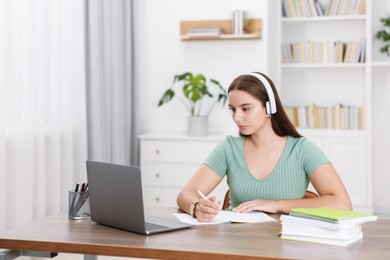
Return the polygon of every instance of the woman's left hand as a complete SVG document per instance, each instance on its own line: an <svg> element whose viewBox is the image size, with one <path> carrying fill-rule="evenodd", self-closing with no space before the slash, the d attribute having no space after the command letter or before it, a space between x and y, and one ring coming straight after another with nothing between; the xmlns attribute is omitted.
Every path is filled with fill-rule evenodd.
<svg viewBox="0 0 390 260"><path fill-rule="evenodd" d="M277 204L278 206L278 201L274 200L251 200L253 201L248 201L243 203L232 209L233 212L246 213L253 211L261 211L271 213L277 213L278 211Z"/></svg>

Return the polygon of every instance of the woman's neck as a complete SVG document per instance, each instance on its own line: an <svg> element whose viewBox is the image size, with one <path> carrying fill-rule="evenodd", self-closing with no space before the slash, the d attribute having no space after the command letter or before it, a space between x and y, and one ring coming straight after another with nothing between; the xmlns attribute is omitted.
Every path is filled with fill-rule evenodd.
<svg viewBox="0 0 390 260"><path fill-rule="evenodd" d="M262 131L255 133L248 137L249 141L256 147L260 147L264 148L271 147L269 148L274 147L278 144L286 142L285 141L286 137L282 137L277 135L273 130L272 127L266 127L268 128L263 128Z"/></svg>

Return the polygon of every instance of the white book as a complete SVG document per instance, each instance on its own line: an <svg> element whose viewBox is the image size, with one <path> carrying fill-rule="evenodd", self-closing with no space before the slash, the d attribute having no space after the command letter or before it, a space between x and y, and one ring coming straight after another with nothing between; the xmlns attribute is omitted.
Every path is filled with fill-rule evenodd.
<svg viewBox="0 0 390 260"><path fill-rule="evenodd" d="M362 231L362 224L355 225L350 227L337 230L333 230L316 226L303 224L292 223L286 222L282 222L282 233L280 234L287 235L305 236L309 237L329 239L340 240L348 240L355 236Z"/></svg>
<svg viewBox="0 0 390 260"><path fill-rule="evenodd" d="M376 221L378 217L374 216L365 218L360 218L352 219L344 221L329 221L318 219L312 219L303 217L299 217L290 215L280 215L280 222L291 223L299 224L318 227L327 229L332 230L336 230L347 229L357 225L360 225L367 222Z"/></svg>
<svg viewBox="0 0 390 260"><path fill-rule="evenodd" d="M306 128L308 127L307 120L307 111L306 113L307 107L305 106L301 106L299 107L298 108L298 126L301 128Z"/></svg>
<svg viewBox="0 0 390 260"><path fill-rule="evenodd" d="M219 33L211 32L200 32L194 33L189 32L186 36L190 38L195 38L212 37L218 37L222 34Z"/></svg>
<svg viewBox="0 0 390 260"><path fill-rule="evenodd" d="M292 16L290 10L288 0L283 0L282 3L283 13L284 17L290 17Z"/></svg>
<svg viewBox="0 0 390 260"><path fill-rule="evenodd" d="M188 33L200 33L209 32L222 33L225 31L221 28L217 27L210 27L206 28L190 28L188 31Z"/></svg>
<svg viewBox="0 0 390 260"><path fill-rule="evenodd" d="M356 235L350 239L346 240L325 239L320 238L308 237L304 236L286 235L281 234L280 238L282 239L293 240L298 241L315 243L331 245L340 246L347 246L363 238L363 233L361 232Z"/></svg>
<svg viewBox="0 0 390 260"><path fill-rule="evenodd" d="M317 0L313 0L315 1L315 6L319 17L320 16L324 16L324 10L323 5Z"/></svg>
<svg viewBox="0 0 390 260"><path fill-rule="evenodd" d="M311 15L316 17L317 15L318 17L318 14L315 4L314 0L308 0L309 8L310 6L310 11Z"/></svg>
<svg viewBox="0 0 390 260"><path fill-rule="evenodd" d="M213 37L217 37L221 36L224 32L225 31L221 28L209 27L211 28L190 28L187 32L186 36L190 38L194 38Z"/></svg>
<svg viewBox="0 0 390 260"><path fill-rule="evenodd" d="M365 62L366 48L365 39L364 37L361 41L361 49L359 59L358 63L359 62L363 63Z"/></svg>

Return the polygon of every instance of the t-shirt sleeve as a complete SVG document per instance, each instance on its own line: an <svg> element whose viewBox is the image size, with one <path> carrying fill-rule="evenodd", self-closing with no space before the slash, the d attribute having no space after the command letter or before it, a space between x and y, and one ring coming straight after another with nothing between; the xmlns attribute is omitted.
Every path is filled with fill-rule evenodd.
<svg viewBox="0 0 390 260"><path fill-rule="evenodd" d="M302 161L306 174L310 177L315 170L322 165L330 162L326 155L325 154L317 145L310 141L305 138L302 141L302 151L301 149L302 155Z"/></svg>
<svg viewBox="0 0 390 260"><path fill-rule="evenodd" d="M208 157L204 163L207 166L215 172L222 178L226 175L227 167L226 151L225 146L229 144L228 143L227 139L225 139L215 147Z"/></svg>

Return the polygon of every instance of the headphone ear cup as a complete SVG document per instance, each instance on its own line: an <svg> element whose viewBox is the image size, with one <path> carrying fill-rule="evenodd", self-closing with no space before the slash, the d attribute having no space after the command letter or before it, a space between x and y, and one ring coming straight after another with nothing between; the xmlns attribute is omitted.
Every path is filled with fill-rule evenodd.
<svg viewBox="0 0 390 260"><path fill-rule="evenodd" d="M271 115L271 113L270 104L268 100L266 103L266 107L265 105L266 109L266 113L267 115Z"/></svg>

